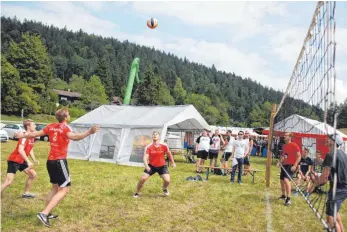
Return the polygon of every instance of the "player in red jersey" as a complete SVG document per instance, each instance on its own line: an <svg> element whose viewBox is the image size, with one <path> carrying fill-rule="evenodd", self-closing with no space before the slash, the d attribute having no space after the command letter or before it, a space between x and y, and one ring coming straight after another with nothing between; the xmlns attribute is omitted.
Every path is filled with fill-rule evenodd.
<svg viewBox="0 0 347 232"><path fill-rule="evenodd" d="M19 133L15 134L17 138L30 138L47 135L49 136L50 147L50 151L47 162L47 169L50 177L50 181L52 184L52 188L47 197L45 209L36 215L45 226L50 227L49 219L57 218L57 216L50 213L64 197L65 197L69 190L69 186L71 185L68 165L66 160L68 147L70 140L76 141L81 140L90 135L95 133L99 130L99 126L93 126L88 130L82 133L74 133L67 124L70 119L68 109L62 108L56 112L56 118L59 122L47 125L43 130L27 134Z"/></svg>
<svg viewBox="0 0 347 232"><path fill-rule="evenodd" d="M170 182L170 175L166 164L165 157L165 153L167 154L172 164L172 168L177 168L172 155L167 145L160 143L160 136L159 132L153 132L152 136L153 142L145 148L145 153L143 159L145 167L145 170L138 183L136 192L133 197L138 197L139 193L147 179L151 176L157 172L163 180L163 186L162 190L166 196L169 196L169 192L167 188Z"/></svg>
<svg viewBox="0 0 347 232"><path fill-rule="evenodd" d="M33 165L28 158L29 155L35 164L40 163L36 159L34 155L33 149L35 140L34 138L28 139L23 138L19 140L15 149L11 154L8 159L8 165L7 174L5 182L1 185L1 196L5 189L11 185L14 179L15 175L18 170L21 172L24 171L28 176L24 191L22 198L33 198L36 196L30 193L30 189L37 175L34 169L33 170ZM36 125L32 120L28 119L29 120L24 120L23 124L26 132L34 132L36 129Z"/></svg>
<svg viewBox="0 0 347 232"><path fill-rule="evenodd" d="M297 144L292 141L292 134L290 133L285 133L284 135L284 139L285 143L283 146L281 158L280 162L282 165L280 176L280 180L282 195L279 199L284 199L285 201L284 205L289 206L291 203L290 197L291 195L291 186L290 179L293 178L293 175L297 168L301 159L301 155L300 150Z"/></svg>

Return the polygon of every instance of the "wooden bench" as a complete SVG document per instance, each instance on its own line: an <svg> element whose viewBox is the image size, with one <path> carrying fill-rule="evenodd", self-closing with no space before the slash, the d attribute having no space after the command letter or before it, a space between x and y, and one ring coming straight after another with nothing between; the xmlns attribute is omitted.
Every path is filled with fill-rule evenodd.
<svg viewBox="0 0 347 232"><path fill-rule="evenodd" d="M198 167L205 168L206 170L206 179L204 180L208 180L209 175L210 171L210 169L223 169L227 171L232 171L232 168L223 168L219 167L205 166L201 166L201 165ZM255 174L258 172L263 172L264 170L247 169L243 169L243 172L251 173L250 174L252 177L252 182L254 185ZM238 173L238 170L236 170L236 173Z"/></svg>

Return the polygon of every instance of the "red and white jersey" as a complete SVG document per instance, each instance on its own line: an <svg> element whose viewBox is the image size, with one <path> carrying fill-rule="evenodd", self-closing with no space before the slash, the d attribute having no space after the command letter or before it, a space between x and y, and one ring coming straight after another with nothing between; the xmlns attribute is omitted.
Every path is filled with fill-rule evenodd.
<svg viewBox="0 0 347 232"><path fill-rule="evenodd" d="M71 140L67 137L67 133L72 131L70 127L65 123L54 123L47 125L43 130L44 133L49 136L50 146L50 152L48 158L48 160L53 160L66 159L67 155L68 145L70 141Z"/></svg>
<svg viewBox="0 0 347 232"><path fill-rule="evenodd" d="M12 161L20 164L24 163L24 160L20 154L18 150L20 144L24 146L24 151L26 155L27 156L28 156L33 147L35 142L35 138L21 138L20 140L19 138L17 145L15 149L11 154L8 159L8 161Z"/></svg>
<svg viewBox="0 0 347 232"><path fill-rule="evenodd" d="M165 159L165 152L166 154L169 150L168 146L165 144L161 144L161 143L158 145L157 146L152 143L145 148L145 154L148 154L149 156L149 164L150 164L155 167L160 167L165 165L166 164Z"/></svg>

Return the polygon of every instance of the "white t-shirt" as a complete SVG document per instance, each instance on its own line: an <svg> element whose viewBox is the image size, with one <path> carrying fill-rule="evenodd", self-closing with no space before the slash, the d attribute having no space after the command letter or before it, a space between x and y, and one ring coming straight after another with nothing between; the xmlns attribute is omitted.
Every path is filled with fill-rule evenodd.
<svg viewBox="0 0 347 232"><path fill-rule="evenodd" d="M208 136L199 136L196 141L197 144L198 142L198 151L203 151L201 150L209 151L211 142L212 142L210 137Z"/></svg>
<svg viewBox="0 0 347 232"><path fill-rule="evenodd" d="M211 145L210 150L218 150L220 149L220 145L221 141L220 135L216 136L215 134L212 138L212 140L213 144Z"/></svg>
<svg viewBox="0 0 347 232"><path fill-rule="evenodd" d="M225 148L225 152L232 152L233 144L235 140L235 138L231 136L227 138L228 142Z"/></svg>
<svg viewBox="0 0 347 232"><path fill-rule="evenodd" d="M244 140L246 144L246 151L247 153L250 148L250 142L249 138L245 139Z"/></svg>
<svg viewBox="0 0 347 232"><path fill-rule="evenodd" d="M235 146L235 150L234 157L237 158L243 158L247 150L249 145L249 141L247 139L247 141L243 139L241 140L235 140L233 143L234 148Z"/></svg>

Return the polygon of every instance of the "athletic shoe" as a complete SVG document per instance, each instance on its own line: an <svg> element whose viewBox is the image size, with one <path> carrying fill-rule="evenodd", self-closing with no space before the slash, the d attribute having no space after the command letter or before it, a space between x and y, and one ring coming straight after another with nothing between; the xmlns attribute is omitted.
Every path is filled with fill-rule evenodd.
<svg viewBox="0 0 347 232"><path fill-rule="evenodd" d="M163 193L167 196L169 196L169 192L166 188L165 191L163 188Z"/></svg>
<svg viewBox="0 0 347 232"><path fill-rule="evenodd" d="M51 227L51 224L49 222L48 216L42 213L38 213L37 216L42 223L47 227Z"/></svg>
<svg viewBox="0 0 347 232"><path fill-rule="evenodd" d="M291 202L290 198L286 198L284 205L287 206L288 206L292 203Z"/></svg>
<svg viewBox="0 0 347 232"><path fill-rule="evenodd" d="M137 194L136 192L133 196L133 197L138 198L139 196L138 192Z"/></svg>
<svg viewBox="0 0 347 232"><path fill-rule="evenodd" d="M277 199L281 200L286 200L286 198L283 194L282 196Z"/></svg>
<svg viewBox="0 0 347 232"><path fill-rule="evenodd" d="M297 196L299 195L299 192L297 191L295 191L294 195Z"/></svg>
<svg viewBox="0 0 347 232"><path fill-rule="evenodd" d="M50 213L48 215L48 219L54 219L58 217L58 215L54 215Z"/></svg>
<svg viewBox="0 0 347 232"><path fill-rule="evenodd" d="M35 194L27 193L26 194L22 194L22 198L35 198Z"/></svg>

